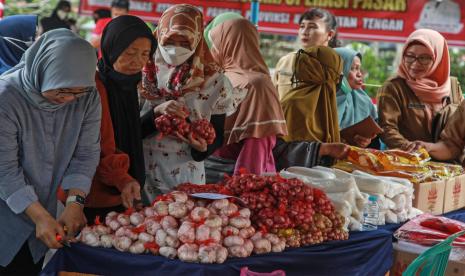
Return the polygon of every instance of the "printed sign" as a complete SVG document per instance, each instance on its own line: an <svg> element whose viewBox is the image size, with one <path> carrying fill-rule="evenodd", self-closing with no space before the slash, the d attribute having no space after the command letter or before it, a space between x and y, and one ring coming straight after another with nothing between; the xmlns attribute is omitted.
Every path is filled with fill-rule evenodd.
<svg viewBox="0 0 465 276"><path fill-rule="evenodd" d="M260 0L259 31L279 34L296 35L298 30L298 24L301 14L311 8L321 8L328 9L337 16L340 38L356 40L366 40L400 42L404 42L410 33L419 28L427 28L434 29L442 33L448 41L449 45L465 47L465 32L464 27L465 1L453 0L444 0L440 1L432 0ZM226 0L222 1L212 0L130 0L132 14L140 16L144 20L156 22L164 11L172 5L184 3L191 4L199 8L204 13L206 23L217 15L226 12L235 12L240 13L248 18L250 14L250 0ZM80 8L82 13L89 14L95 9L109 6L112 0L81 0Z"/></svg>
<svg viewBox="0 0 465 276"><path fill-rule="evenodd" d="M234 198L236 200L242 205L246 205L240 198L228 195L221 194L215 193L193 193L195 194L190 194L189 196L197 198L213 200L224 199Z"/></svg>

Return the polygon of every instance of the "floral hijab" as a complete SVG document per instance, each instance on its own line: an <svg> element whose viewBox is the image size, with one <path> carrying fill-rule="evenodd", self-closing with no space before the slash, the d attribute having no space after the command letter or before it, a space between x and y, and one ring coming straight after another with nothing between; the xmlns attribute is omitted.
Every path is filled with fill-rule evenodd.
<svg viewBox="0 0 465 276"><path fill-rule="evenodd" d="M154 60L149 62L144 70L147 76L147 78L144 83L147 87L146 81L157 84L156 88L147 91L146 98L150 99L154 99L162 97L172 98L176 98L190 92L199 91L203 88L210 78L214 77L219 72L219 68L213 59L203 36L203 18L202 14L196 7L185 4L182 4L173 6L165 11L161 17L155 35L159 45L164 46L169 38L175 35L184 36L190 43L191 49L195 49L194 54L185 62L177 66L174 66L166 63L161 54L158 48L155 54ZM165 80L165 83L157 83L156 75L163 76L157 81Z"/></svg>

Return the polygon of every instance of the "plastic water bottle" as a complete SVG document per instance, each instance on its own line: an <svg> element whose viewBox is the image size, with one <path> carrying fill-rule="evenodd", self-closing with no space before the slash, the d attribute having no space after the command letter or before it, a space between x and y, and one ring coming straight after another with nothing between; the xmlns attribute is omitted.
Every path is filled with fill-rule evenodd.
<svg viewBox="0 0 465 276"><path fill-rule="evenodd" d="M374 195L370 195L367 203L365 204L363 214L363 221L362 230L365 231L375 230L378 228L379 214L379 206L377 202L377 196Z"/></svg>

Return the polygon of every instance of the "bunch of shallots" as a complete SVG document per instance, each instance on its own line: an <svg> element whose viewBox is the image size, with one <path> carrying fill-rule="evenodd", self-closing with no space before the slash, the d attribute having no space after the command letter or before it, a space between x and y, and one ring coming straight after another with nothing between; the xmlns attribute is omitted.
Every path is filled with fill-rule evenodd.
<svg viewBox="0 0 465 276"><path fill-rule="evenodd" d="M214 128L213 127L213 126L208 120L204 119L194 121L191 125L191 131L197 136L206 140L208 144L212 144L214 141L216 137L216 133Z"/></svg>
<svg viewBox="0 0 465 276"><path fill-rule="evenodd" d="M245 202L252 212L252 223L259 229L277 234L282 238L286 239L288 246L295 247L303 245L317 244L327 240L340 240L349 238L347 232L343 230L344 218L336 212L331 202L323 191L306 185L301 181L297 179L286 179L279 176L259 176L246 173L226 178L225 183L226 189L231 191Z"/></svg>
<svg viewBox="0 0 465 276"><path fill-rule="evenodd" d="M174 191L156 199L152 205L140 211L129 210L124 213L109 213L105 219L105 226L98 223L83 230L80 239L83 243L93 246L113 247L120 251L127 251L135 254L150 253L171 258L178 257L182 262L221 263L225 261L228 256L235 257L249 257L253 252L257 254L282 251L285 247L285 240L273 234L264 234L257 232L251 225L250 217L251 213L248 208L240 208L228 199L210 201L189 199L186 193L179 191Z"/></svg>
<svg viewBox="0 0 465 276"><path fill-rule="evenodd" d="M166 136L170 135L175 136L178 134L182 136L187 136L188 134L191 130L190 124L183 118L177 116L166 114L160 116L155 119L155 125L158 131L160 131L163 136Z"/></svg>
<svg viewBox="0 0 465 276"><path fill-rule="evenodd" d="M155 119L155 125L157 129L161 134L161 137L166 136L175 136L179 135L187 138L192 133L194 137L198 137L202 138L206 140L207 144L212 144L216 138L216 134L215 130L213 126L208 120L204 119L196 120L190 124L185 118L180 118L182 117L166 114L160 116Z"/></svg>

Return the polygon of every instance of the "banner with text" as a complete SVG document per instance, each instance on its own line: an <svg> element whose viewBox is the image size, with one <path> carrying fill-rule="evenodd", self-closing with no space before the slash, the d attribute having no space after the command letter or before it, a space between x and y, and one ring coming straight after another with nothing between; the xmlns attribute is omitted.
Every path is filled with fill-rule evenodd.
<svg viewBox="0 0 465 276"><path fill-rule="evenodd" d="M308 9L317 7L328 9L337 16L340 38L356 40L367 40L403 42L412 31L421 28L427 28L434 29L442 33L447 39L450 45L465 47L465 32L464 28L465 6L465 1L455 0L444 0L440 1L432 0L260 0L259 31L272 33L293 35L297 34L300 15ZM250 1L246 0L237 1L227 0L220 1L210 0L131 0L131 14L137 15L145 20L156 22L165 9L173 5L183 3L191 4L199 8L204 14L206 21L224 12L231 11L240 13L248 18L250 11ZM87 14L98 8L109 7L111 0L81 0L80 9L82 13Z"/></svg>

